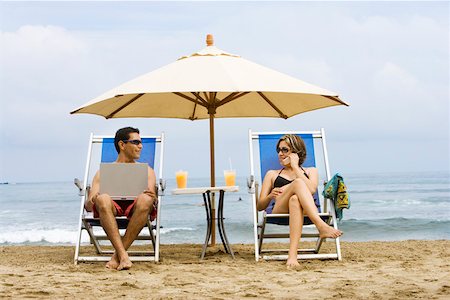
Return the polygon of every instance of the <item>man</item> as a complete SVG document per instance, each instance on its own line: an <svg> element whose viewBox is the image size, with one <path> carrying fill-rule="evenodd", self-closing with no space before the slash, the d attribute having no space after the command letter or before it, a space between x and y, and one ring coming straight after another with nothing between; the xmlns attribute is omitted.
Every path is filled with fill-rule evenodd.
<svg viewBox="0 0 450 300"><path fill-rule="evenodd" d="M133 265L128 255L127 250L136 238L147 222L148 216L154 209L154 205L156 201L155 185L156 181L154 170L149 167L148 172L148 189L142 193L131 203L131 201L115 201L107 194L99 194L100 184L100 176L99 171L95 174L89 194L88 198L85 203L85 207L87 211L93 211L95 217L100 217L100 222L115 250L111 259L106 265L107 268L120 270L128 269ZM143 145L137 128L126 127L118 130L115 135L114 144L118 154L115 163L135 163L140 156ZM130 220L123 238L121 238L115 216L125 216Z"/></svg>

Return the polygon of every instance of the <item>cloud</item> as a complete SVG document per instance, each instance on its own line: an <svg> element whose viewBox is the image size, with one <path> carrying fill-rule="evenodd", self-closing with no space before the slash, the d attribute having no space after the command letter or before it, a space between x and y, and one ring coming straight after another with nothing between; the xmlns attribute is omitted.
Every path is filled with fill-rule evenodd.
<svg viewBox="0 0 450 300"><path fill-rule="evenodd" d="M49 25L45 26L38 26L24 25L14 32L0 32L0 41L2 44L2 57L7 58L12 56L19 57L26 60L33 59L43 59L47 61L55 58L55 56L63 56L76 54L86 51L86 45L69 32L64 28L59 26L53 26Z"/></svg>
<svg viewBox="0 0 450 300"><path fill-rule="evenodd" d="M66 75L77 70L79 63L79 58L88 55L88 46L74 34L61 27L55 26L34 26L26 25L13 32L0 32L0 42L2 45L0 60L2 71L2 75L0 84L6 93L6 97L8 101L33 102L51 102L51 100L58 92L63 90L74 83ZM48 97L40 98L44 95Z"/></svg>
<svg viewBox="0 0 450 300"><path fill-rule="evenodd" d="M62 128L58 126L51 125L64 120L68 115L63 112L69 108L64 100L70 98L68 91L78 89L76 76L77 70L81 70L79 60L89 55L89 46L73 33L60 26L35 26L25 25L12 32L0 31L0 41L2 48L0 59L2 73L0 84L3 93L1 100L1 127L0 136L28 136L28 138L10 141L13 143L27 141L34 144L47 128Z"/></svg>
<svg viewBox="0 0 450 300"><path fill-rule="evenodd" d="M88 48L86 44L74 34L59 26L36 26L26 25L20 27L17 31L11 32L0 31L0 41L2 48L0 59L3 72L1 85L11 84L39 90L48 88L48 86L55 87L53 79L58 78L62 78L61 73L66 69L76 67L75 58L88 54ZM4 75L9 73L9 77Z"/></svg>
<svg viewBox="0 0 450 300"><path fill-rule="evenodd" d="M391 90L393 89L410 90L415 88L419 82L418 80L399 66L391 62L386 62L378 71L374 73L373 80L373 84L377 86L382 86Z"/></svg>
<svg viewBox="0 0 450 300"><path fill-rule="evenodd" d="M355 151L377 152L363 142L370 139L374 145L389 147L387 140L414 140L422 132L431 146L436 139L448 139L448 64L448 16L440 11L439 6L423 10L419 4L407 3L393 7L383 3L325 2L318 3L284 2L255 3L221 2L212 4L170 3L126 3L72 4L73 11L62 5L39 5L36 11L22 9L19 18L3 14L10 22L20 25L0 32L0 86L2 93L0 100L0 141L1 156L13 161L20 160L17 149L32 148L46 160L58 159L57 165L33 171L51 178L56 174L72 174L83 162L88 133L112 133L120 126L134 125L151 134L164 130L167 134L167 157L171 160L166 165L169 171L188 163L193 175L209 173L207 121L198 122L152 119L105 120L99 117L83 115L69 116L71 110L119 84L162 66L204 47L206 33L214 33L217 47L305 81L339 93L351 107L335 107L308 113L287 120L255 119L220 120L216 122L216 160L219 169L230 155L239 172L246 171L246 129L270 130L314 129L326 127L331 147L336 141L360 142L358 149L336 149L336 153L356 157ZM393 168L401 168L411 164L405 160L386 158ZM69 162L65 173L58 168L65 161L64 153L80 156ZM86 19L107 8L108 12L97 22L90 23ZM202 156L197 169L189 159L191 152ZM3 162L2 171L12 173L13 164ZM346 167L362 170L364 164L353 162ZM180 147L190 150L186 155L178 154Z"/></svg>

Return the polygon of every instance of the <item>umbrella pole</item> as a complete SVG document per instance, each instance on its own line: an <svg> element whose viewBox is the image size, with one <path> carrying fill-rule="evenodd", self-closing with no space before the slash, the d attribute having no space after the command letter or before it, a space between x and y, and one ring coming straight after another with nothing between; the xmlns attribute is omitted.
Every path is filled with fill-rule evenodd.
<svg viewBox="0 0 450 300"><path fill-rule="evenodd" d="M210 181L211 187L215 187L215 159L214 154L215 156L214 141L214 114L209 114L210 118L210 173ZM216 225L215 220L216 216L215 201L215 193L212 193L212 213L213 219L211 231L212 231L211 240L211 246L215 246Z"/></svg>

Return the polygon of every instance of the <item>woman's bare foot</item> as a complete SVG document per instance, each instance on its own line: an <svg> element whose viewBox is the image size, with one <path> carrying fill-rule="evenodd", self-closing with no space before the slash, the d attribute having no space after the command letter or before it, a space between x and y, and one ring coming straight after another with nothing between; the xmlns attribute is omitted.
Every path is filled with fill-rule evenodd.
<svg viewBox="0 0 450 300"><path fill-rule="evenodd" d="M292 258L288 258L287 262L286 263L287 269L294 269L299 267L300 266L298 262L296 257Z"/></svg>
<svg viewBox="0 0 450 300"><path fill-rule="evenodd" d="M320 238L336 238L342 235L343 233L343 232L332 227L328 225L324 225L322 228L318 228Z"/></svg>
<svg viewBox="0 0 450 300"><path fill-rule="evenodd" d="M107 264L106 262L106 268L113 269L117 269L119 265L119 263L118 258L116 253L114 253L111 259Z"/></svg>

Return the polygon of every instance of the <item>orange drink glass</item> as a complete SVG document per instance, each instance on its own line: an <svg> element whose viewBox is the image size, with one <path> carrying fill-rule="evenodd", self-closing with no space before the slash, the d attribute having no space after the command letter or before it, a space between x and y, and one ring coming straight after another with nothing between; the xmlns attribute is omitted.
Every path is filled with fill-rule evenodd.
<svg viewBox="0 0 450 300"><path fill-rule="evenodd" d="M235 186L236 184L236 174L235 170L225 170L224 172L225 182L226 186Z"/></svg>
<svg viewBox="0 0 450 300"><path fill-rule="evenodd" d="M186 171L178 171L177 170L176 175L177 188L186 188L187 186L187 180L188 172Z"/></svg>

